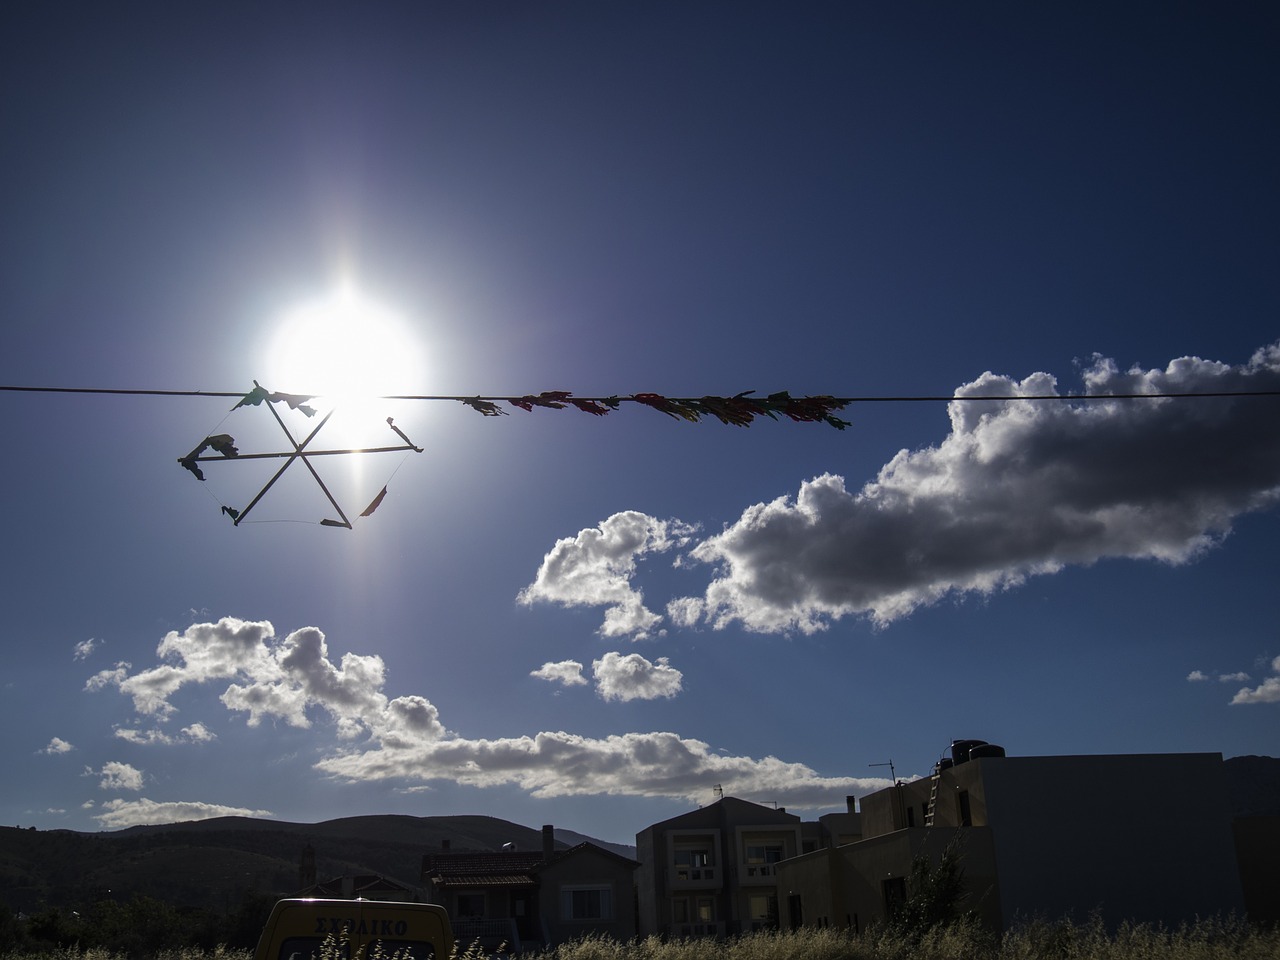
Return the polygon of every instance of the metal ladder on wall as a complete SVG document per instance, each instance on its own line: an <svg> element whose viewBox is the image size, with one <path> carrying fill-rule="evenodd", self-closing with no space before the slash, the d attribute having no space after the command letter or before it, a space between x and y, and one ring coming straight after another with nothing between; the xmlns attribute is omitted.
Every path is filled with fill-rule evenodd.
<svg viewBox="0 0 1280 960"><path fill-rule="evenodd" d="M931 778L931 791L924 822L925 827L930 827L934 826L936 808L938 795L941 782L941 771L935 771Z"/></svg>

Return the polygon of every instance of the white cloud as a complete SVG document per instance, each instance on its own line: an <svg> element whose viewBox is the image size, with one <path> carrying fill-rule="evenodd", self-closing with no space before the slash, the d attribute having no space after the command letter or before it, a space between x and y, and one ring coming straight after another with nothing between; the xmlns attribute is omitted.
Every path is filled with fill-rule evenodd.
<svg viewBox="0 0 1280 960"><path fill-rule="evenodd" d="M870 778L823 777L808 766L771 757L761 759L717 754L705 743L668 732L634 733L595 738L562 732L543 732L531 736L497 739L426 738L392 747L386 743L321 760L316 767L339 778L359 782L394 779L422 782L441 779L478 787L514 784L540 798L588 795L619 795L674 798L695 802L706 798L712 786L719 783L728 795L810 809L844 804L846 795L866 793L890 785L886 779Z"/></svg>
<svg viewBox="0 0 1280 960"><path fill-rule="evenodd" d="M1186 679L1191 682L1202 682L1210 679L1208 675L1199 670L1193 670L1188 675Z"/></svg>
<svg viewBox="0 0 1280 960"><path fill-rule="evenodd" d="M53 737L47 746L38 752L46 754L53 755L63 754L71 751L75 749L72 744L58 737Z"/></svg>
<svg viewBox="0 0 1280 960"><path fill-rule="evenodd" d="M642 593L631 585L638 561L649 555L685 546L696 528L676 520L663 521L636 511L625 511L613 515L595 527L581 530L575 537L560 539L544 558L533 583L518 593L518 601L527 605L540 601L559 603L564 606L605 606L605 619L598 632L605 637L630 637L637 640L649 636L663 619L645 607Z"/></svg>
<svg viewBox="0 0 1280 960"><path fill-rule="evenodd" d="M1231 701L1232 705L1280 702L1280 655L1271 661L1271 668L1277 675L1266 678L1260 685L1254 688L1241 688L1235 695Z"/></svg>
<svg viewBox="0 0 1280 960"><path fill-rule="evenodd" d="M132 665L126 661L119 661L113 668L102 670L88 678L84 689L90 691L100 690L108 686L119 686L128 676L128 672Z"/></svg>
<svg viewBox="0 0 1280 960"><path fill-rule="evenodd" d="M1230 682L1246 682L1252 679L1249 673L1242 671L1221 674L1218 678L1219 682L1227 683Z"/></svg>
<svg viewBox="0 0 1280 960"><path fill-rule="evenodd" d="M170 662L130 675L128 662L92 676L86 684L88 691L114 686L131 698L137 712L165 721L176 711L168 699L185 685L230 680L220 699L231 710L247 713L250 727L273 718L304 729L312 724L308 712L313 706L329 713L343 736L354 737L369 729L400 722L404 707L388 700L381 691L385 667L380 657L344 654L339 666L330 661L324 633L313 627L302 628L277 641L271 622L251 622L228 617L213 623L193 624L182 633L170 632L157 647L157 656ZM182 738L132 731L116 734L124 739L150 743L208 740L213 736L201 723L184 728Z"/></svg>
<svg viewBox="0 0 1280 960"><path fill-rule="evenodd" d="M632 733L597 739L559 731L510 738L469 740L448 732L432 702L415 694L388 699L382 688L386 673L380 658L345 654L339 667L330 662L322 632L309 626L277 642L269 622L251 626L229 617L215 624L195 624L180 637L209 637L211 649L225 652L221 663L205 656L195 670L189 668L172 633L157 651L176 660L160 684L142 686L131 681L157 674L153 668L132 676L115 672L99 686L113 685L161 719L174 708L156 694L161 688L174 692L186 684L230 681L219 698L228 709L246 713L250 726L268 717L310 727L307 711L315 707L327 714L341 737L361 741L315 764L322 772L347 780L398 779L411 788L442 779L480 787L512 783L541 797L606 794L681 798L697 802L717 783L734 796L806 807L843 806L845 796L886 786L886 780L823 776L801 763L720 755L701 742L666 732ZM597 680L618 694L666 696L679 689L680 674L663 659L654 664L613 654L596 662ZM191 810L154 813L144 804L125 807L115 803L99 819L114 824L196 818ZM254 636L253 644L216 641L219 632L228 637Z"/></svg>
<svg viewBox="0 0 1280 960"><path fill-rule="evenodd" d="M144 779L143 772L127 763L111 761L104 764L100 770L96 772L87 768L84 774L102 776L98 786L104 790L142 790Z"/></svg>
<svg viewBox="0 0 1280 960"><path fill-rule="evenodd" d="M1152 559L1176 565L1193 559L1226 537L1238 515L1272 506L1280 496L1280 449L1272 400L1244 398L1089 401L953 401L949 406L952 431L939 446L898 454L860 491L848 493L843 478L829 474L802 483L797 496L749 506L738 521L691 550L691 557L713 565L718 573L703 597L668 610L686 623L696 610L717 629L735 622L758 632L813 632L846 615L865 615L882 626L949 595L986 594L1020 585L1027 577L1110 558ZM1096 356L1082 377L1090 395L1280 390L1280 343L1259 350L1246 364L1235 366L1193 358L1174 360L1163 370L1118 370L1113 362ZM1057 393L1055 378L1039 372L1019 381L988 373L955 391L958 397L1006 398Z"/></svg>
<svg viewBox="0 0 1280 960"><path fill-rule="evenodd" d="M531 676L551 682L558 682L565 686L584 685L588 682L582 675L583 664L574 660L566 660L557 662L548 662L530 673Z"/></svg>
<svg viewBox="0 0 1280 960"><path fill-rule="evenodd" d="M104 829L121 829L137 825L160 824L208 819L227 816L264 817L274 816L269 810L259 810L200 802L157 802L144 798L133 800L112 799L102 805L103 812L94 816Z"/></svg>
<svg viewBox="0 0 1280 960"><path fill-rule="evenodd" d="M76 643L73 649L73 660L80 661L87 659L93 653L100 641L91 637L90 639Z"/></svg>
<svg viewBox="0 0 1280 960"><path fill-rule="evenodd" d="M216 735L211 732L204 724L197 722L181 729L177 735L171 735L160 729L154 728L144 731L131 728L117 727L114 732L116 737L131 743L142 745L166 745L208 742L216 739Z"/></svg>
<svg viewBox="0 0 1280 960"><path fill-rule="evenodd" d="M653 663L638 654L623 655L616 652L608 652L601 659L593 661L592 667L598 693L605 700L629 701L638 699L651 700L661 697L672 698L681 691L683 675L680 671L669 666L668 659L664 657Z"/></svg>

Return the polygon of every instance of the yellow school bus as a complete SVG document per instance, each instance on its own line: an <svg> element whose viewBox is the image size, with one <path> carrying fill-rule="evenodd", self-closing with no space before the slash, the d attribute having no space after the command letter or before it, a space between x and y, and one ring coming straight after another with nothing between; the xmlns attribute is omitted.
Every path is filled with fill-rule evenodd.
<svg viewBox="0 0 1280 960"><path fill-rule="evenodd" d="M447 911L442 906L422 903L332 899L284 899L275 904L257 945L253 960L320 960L322 956L368 960L378 952L383 957L401 960L449 960L454 943Z"/></svg>

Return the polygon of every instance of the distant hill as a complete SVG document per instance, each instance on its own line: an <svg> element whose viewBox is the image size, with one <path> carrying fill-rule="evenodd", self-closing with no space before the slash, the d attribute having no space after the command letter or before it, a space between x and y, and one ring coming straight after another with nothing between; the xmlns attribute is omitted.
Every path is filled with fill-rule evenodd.
<svg viewBox="0 0 1280 960"><path fill-rule="evenodd" d="M398 814L343 818L312 824L234 817L130 828L108 833L26 830L0 827L0 901L14 911L89 903L102 899L126 900L137 894L180 905L230 912L249 895L284 896L299 890L302 853L308 845L314 850L317 879L324 880L346 875L378 874L417 891L422 855L442 849L447 840L450 850L498 850L510 842L523 850L541 850L541 830L486 816L411 817ZM571 831L555 830L559 850L592 839ZM634 859L634 847L591 840L603 847Z"/></svg>

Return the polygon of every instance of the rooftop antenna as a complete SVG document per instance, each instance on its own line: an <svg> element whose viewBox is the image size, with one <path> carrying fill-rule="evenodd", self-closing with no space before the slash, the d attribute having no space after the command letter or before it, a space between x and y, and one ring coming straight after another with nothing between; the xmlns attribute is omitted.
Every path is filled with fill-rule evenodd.
<svg viewBox="0 0 1280 960"><path fill-rule="evenodd" d="M896 786L897 782L896 773L892 759L890 759L886 762L868 764L869 767L878 767L889 766L892 780Z"/></svg>

